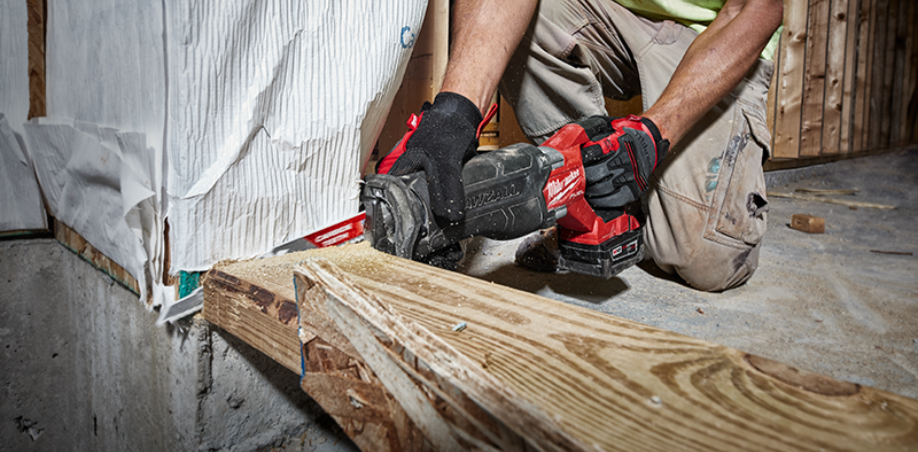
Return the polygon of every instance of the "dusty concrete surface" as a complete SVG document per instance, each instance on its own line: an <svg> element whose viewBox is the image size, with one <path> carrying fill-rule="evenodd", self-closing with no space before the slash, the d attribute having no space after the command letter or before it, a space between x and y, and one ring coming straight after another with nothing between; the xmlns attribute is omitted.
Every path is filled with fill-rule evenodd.
<svg viewBox="0 0 918 452"><path fill-rule="evenodd" d="M487 280L721 344L843 379L918 398L918 195L918 150L832 163L804 175L809 177L783 186L769 187L770 191L793 192L796 188L861 189L855 196L832 196L836 198L896 205L896 210L856 209L820 202L770 198L769 227L757 272L746 285L723 293L701 293L659 273L650 266L633 267L608 281L574 274L551 274L531 272L515 265L512 260L519 241L501 242L474 239L465 245L470 252L461 271ZM826 234L812 235L790 229L788 223L795 212L825 217ZM914 255L879 254L870 250L910 252ZM769 179L783 182L797 178L771 174Z"/></svg>
<svg viewBox="0 0 918 452"><path fill-rule="evenodd" d="M0 241L0 450L18 451L45 450L126 451L137 450L184 450L233 451L268 450L274 447L312 445L302 450L341 451L356 450L329 416L299 388L298 376L231 336L199 319L166 329L153 326L157 314L147 311L134 295L52 239Z"/></svg>

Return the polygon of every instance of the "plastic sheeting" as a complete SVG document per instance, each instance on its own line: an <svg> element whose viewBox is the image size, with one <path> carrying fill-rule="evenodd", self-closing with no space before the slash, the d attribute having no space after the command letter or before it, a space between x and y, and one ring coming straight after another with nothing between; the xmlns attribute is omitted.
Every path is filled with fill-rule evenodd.
<svg viewBox="0 0 918 452"><path fill-rule="evenodd" d="M28 49L27 13L25 1L2 1L0 5L0 112L6 115L12 129L21 135L22 129L22 123L26 120L29 108Z"/></svg>
<svg viewBox="0 0 918 452"><path fill-rule="evenodd" d="M37 183L30 163L20 145L4 114L0 113L0 231L36 230L47 228L47 218Z"/></svg>
<svg viewBox="0 0 918 452"><path fill-rule="evenodd" d="M120 265L140 282L141 300L152 287L154 305L172 301L158 282L160 268L150 264L162 251L161 219L156 196L161 181L156 180L157 167L162 163L155 161L155 154L146 144L144 134L133 132L121 132L111 128L102 128L90 123L51 123L46 120L33 119L25 128L30 150L41 150L34 152L32 158L51 213L57 219L75 230L103 254Z"/></svg>
<svg viewBox="0 0 918 452"><path fill-rule="evenodd" d="M375 141L403 75L426 9L425 0L332 0L303 2L294 0L188 1L48 0L47 85L48 118L25 125L29 153L53 214L136 278L145 294L152 289L153 306L173 301L161 282L165 252L163 223L167 217L170 225L171 273L206 270L220 260L252 257L357 213L360 171Z"/></svg>
<svg viewBox="0 0 918 452"><path fill-rule="evenodd" d="M41 200L39 189L29 162L22 148L24 142L22 137L23 125L29 110L28 45L26 1L0 1L0 232L10 231L43 229L47 228L46 215Z"/></svg>
<svg viewBox="0 0 918 452"><path fill-rule="evenodd" d="M173 201L170 212L173 269L203 271L222 259L254 257L279 245L357 213L361 165L374 144L401 79L426 8L426 1L391 0L368 2L357 0L315 1L251 0L234 2L176 2L166 9L169 20L169 193Z"/></svg>
<svg viewBox="0 0 918 452"><path fill-rule="evenodd" d="M162 138L164 133L166 104L166 58L164 42L163 8L162 1L84 0L48 0L48 11L46 63L47 117L92 123L102 127L146 134L147 145L157 152L162 152ZM160 162L163 156L155 156Z"/></svg>
<svg viewBox="0 0 918 452"><path fill-rule="evenodd" d="M163 219L165 206L163 193L166 80L163 4L157 1L124 2L116 0L73 1L49 0L46 33L46 88L47 118L30 122L25 127L29 153L50 210L55 218L75 230L101 252L122 267L138 281L143 300L152 288L152 306L171 300L171 293L162 286L164 247Z"/></svg>

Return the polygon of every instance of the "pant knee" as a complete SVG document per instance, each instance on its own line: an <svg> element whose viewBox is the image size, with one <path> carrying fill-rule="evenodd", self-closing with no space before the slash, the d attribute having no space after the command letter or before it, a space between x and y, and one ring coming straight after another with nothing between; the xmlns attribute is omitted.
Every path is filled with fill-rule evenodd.
<svg viewBox="0 0 918 452"><path fill-rule="evenodd" d="M696 289L709 292L718 292L731 289L746 283L754 273L758 266L759 252L763 244L759 243L744 250L729 247L713 242L702 240L708 243L700 247L696 246L689 256L680 254L678 257L653 255L655 261L659 267L672 273L676 273L691 286Z"/></svg>

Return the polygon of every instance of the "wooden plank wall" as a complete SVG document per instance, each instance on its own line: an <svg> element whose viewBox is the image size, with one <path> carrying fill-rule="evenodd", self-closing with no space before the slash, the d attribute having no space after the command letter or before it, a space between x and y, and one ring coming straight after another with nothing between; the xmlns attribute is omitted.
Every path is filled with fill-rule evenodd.
<svg viewBox="0 0 918 452"><path fill-rule="evenodd" d="M773 158L780 159L844 156L893 149L918 143L918 90L918 55L916 23L918 16L918 3L913 0L786 0L784 28L776 63L773 100L770 106L774 120Z"/></svg>

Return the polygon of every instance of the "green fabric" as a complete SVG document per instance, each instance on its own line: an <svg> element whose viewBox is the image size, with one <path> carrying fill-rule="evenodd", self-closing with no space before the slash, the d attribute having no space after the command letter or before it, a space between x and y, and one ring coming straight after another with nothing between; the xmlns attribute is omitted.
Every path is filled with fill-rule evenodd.
<svg viewBox="0 0 918 452"><path fill-rule="evenodd" d="M199 287L200 287L200 279L203 272L191 272L179 271L179 298L183 298Z"/></svg>
<svg viewBox="0 0 918 452"><path fill-rule="evenodd" d="M652 19L669 19L683 24L700 33L705 30L707 25L716 17L726 0L615 0L620 4L624 6L634 13ZM772 36L761 55L765 59L772 60L777 48L780 35L783 27L779 28Z"/></svg>

